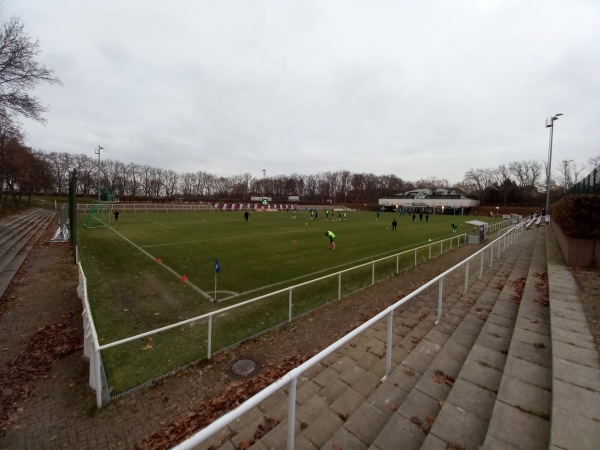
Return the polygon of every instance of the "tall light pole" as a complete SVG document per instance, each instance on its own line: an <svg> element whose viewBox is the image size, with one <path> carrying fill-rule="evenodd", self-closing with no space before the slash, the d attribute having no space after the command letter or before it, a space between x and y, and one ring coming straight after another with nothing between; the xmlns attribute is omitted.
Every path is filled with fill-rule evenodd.
<svg viewBox="0 0 600 450"><path fill-rule="evenodd" d="M104 148L99 145L95 151L95 155L96 153L98 156L98 199L99 203L101 200L100 187L101 171L100 160L101 150Z"/></svg>
<svg viewBox="0 0 600 450"><path fill-rule="evenodd" d="M546 127L550 128L549 143L548 159L547 172L546 200L545 213L547 215L549 214L550 196L551 172L552 145L553 141L553 124L558 118L564 114L560 113L546 119Z"/></svg>

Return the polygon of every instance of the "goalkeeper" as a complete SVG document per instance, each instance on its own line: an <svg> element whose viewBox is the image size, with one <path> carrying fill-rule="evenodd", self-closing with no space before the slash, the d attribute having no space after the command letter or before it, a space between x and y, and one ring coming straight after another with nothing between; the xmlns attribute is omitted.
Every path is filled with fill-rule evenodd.
<svg viewBox="0 0 600 450"><path fill-rule="evenodd" d="M335 250L335 235L332 231L328 231L324 234L329 237L330 241L330 250Z"/></svg>

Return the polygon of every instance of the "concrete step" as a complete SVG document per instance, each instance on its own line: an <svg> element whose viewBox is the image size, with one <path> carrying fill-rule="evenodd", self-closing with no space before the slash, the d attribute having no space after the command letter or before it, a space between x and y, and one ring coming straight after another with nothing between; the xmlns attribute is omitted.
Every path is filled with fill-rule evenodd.
<svg viewBox="0 0 600 450"><path fill-rule="evenodd" d="M519 243L522 251L488 318L464 363L448 396L442 407L421 448L430 449L445 448L449 445L459 448L470 449L477 449L484 443L497 394L500 386L519 309L523 284L528 274L534 248L536 233L528 233Z"/></svg>
<svg viewBox="0 0 600 450"><path fill-rule="evenodd" d="M423 374L408 395L406 400L392 417L373 442L371 449L381 449L396 448L398 442L402 442L402 448L421 448L430 429L436 426L440 414L444 412L448 398L456 388L462 389L471 387L460 382L460 375L468 364L468 376L473 378L472 369L474 357L480 357L482 352L478 349L474 355L473 351L474 345L486 345L508 349L508 342L504 335L498 333L495 327L502 327L506 321L505 317L507 313L502 309L502 316L498 312L498 304L505 308L501 300L511 288L510 280L521 276L521 267L529 259L528 247L521 242L505 253L504 265L494 275L489 284L469 310L452 333L443 349ZM408 380L405 373L398 372L404 384ZM486 328L495 336L483 333ZM500 321L503 325L495 324Z"/></svg>
<svg viewBox="0 0 600 450"><path fill-rule="evenodd" d="M548 263L548 275L550 322L552 345L552 381L551 428L549 448L554 449L574 448L581 449L598 449L600 441L600 360L578 293L578 288L571 270L566 267L552 228L548 226L546 230L546 243Z"/></svg>
<svg viewBox="0 0 600 450"><path fill-rule="evenodd" d="M516 448L521 449L548 449L550 432L551 378L551 353L550 320L548 301L547 268L545 240L545 228L541 227L538 233L526 284L525 285L506 363L483 448L490 449Z"/></svg>

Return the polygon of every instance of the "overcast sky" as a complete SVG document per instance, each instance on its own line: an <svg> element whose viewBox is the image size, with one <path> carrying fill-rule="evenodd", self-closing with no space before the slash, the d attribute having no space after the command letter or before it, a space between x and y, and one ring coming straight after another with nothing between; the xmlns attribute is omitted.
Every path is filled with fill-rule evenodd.
<svg viewBox="0 0 600 450"><path fill-rule="evenodd" d="M257 177L293 174L309 174L343 169L380 175L393 174L406 180L434 177L459 182L468 169L493 167L514 161L547 159L549 134L544 120L556 113L565 113L554 125L553 169L569 158L579 165L600 154L600 1L476 0L389 1L383 0L218 0L160 1L142 0L0 0L2 20L18 15L24 23L26 32L41 44L40 61L57 74L63 86L39 85L35 93L49 109L46 126L23 120L27 146L46 151L93 154L97 145L103 146L102 158L145 164L181 172L203 170L223 177L248 172Z"/></svg>

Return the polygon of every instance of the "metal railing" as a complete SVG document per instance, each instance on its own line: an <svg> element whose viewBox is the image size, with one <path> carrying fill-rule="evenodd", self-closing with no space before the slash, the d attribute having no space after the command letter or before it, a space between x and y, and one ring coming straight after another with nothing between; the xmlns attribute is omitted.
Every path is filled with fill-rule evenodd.
<svg viewBox="0 0 600 450"><path fill-rule="evenodd" d="M265 332L286 322L290 322L295 318L309 311L302 311L294 316L294 291L306 286L313 285L324 280L333 279L337 281L337 295L336 300L342 300L342 276L351 272L370 267L370 285L374 285L377 279L375 270L378 265L384 267L381 271L385 271L385 262L389 270L390 261L395 260L394 274L398 274L401 270L400 261L403 256L411 267L402 267L403 271L417 266L420 261L427 261L437 254L442 255L445 247L450 252L453 248L466 244L467 235L463 233L452 237L413 248L409 250L384 257L314 279L287 287L223 308L195 317L123 339L106 344L100 345L93 324L91 311L89 307L86 279L80 264L80 285L85 291L79 295L84 303L84 326L87 319L90 323L94 332L90 334L86 333L86 345L91 346L90 367L90 386L96 389L97 406L100 408L107 399L107 394L100 395L100 388L103 384L103 372L101 352L113 348L187 325L206 320L207 326L207 337L206 358L210 360L214 353L236 343L232 342L217 349L213 350L213 343L215 339L213 328L215 316L225 315L234 310L269 299L275 299L282 294L286 294L287 300L287 319L274 325L268 326L256 333L246 336L242 340ZM511 221L502 221L491 226L497 227L510 225Z"/></svg>
<svg viewBox="0 0 600 450"><path fill-rule="evenodd" d="M277 381L269 386L214 422L174 448L178 450L191 449L203 442L283 387L288 387L288 409L287 450L294 450L294 430L296 407L296 396L297 380L305 372L360 334L382 319L387 319L386 370L385 378L392 373L392 321L394 311L426 289L437 283L439 287L438 296L438 315L437 324L441 318L442 312L444 279L465 264L465 293L468 288L469 263L479 256L480 260L480 269L479 278L483 273L484 262L489 251L490 266L492 266L495 252L497 260L500 256L500 252L506 250L507 245L511 245L524 229L522 222L492 242L482 249L431 280L349 333L339 340L285 375Z"/></svg>
<svg viewBox="0 0 600 450"><path fill-rule="evenodd" d="M211 204L207 203L192 204L166 203L141 203L104 203L101 205L109 211L118 210L121 212L146 213L159 212L198 212L215 211ZM90 204L76 204L76 213L87 213L94 206L98 206L97 202Z"/></svg>
<svg viewBox="0 0 600 450"><path fill-rule="evenodd" d="M567 192L568 195L579 194L600 194L600 169L595 169L580 181L573 185Z"/></svg>

